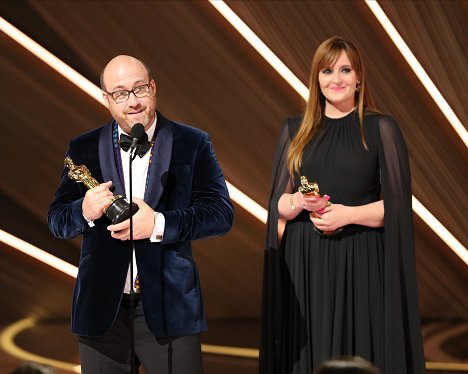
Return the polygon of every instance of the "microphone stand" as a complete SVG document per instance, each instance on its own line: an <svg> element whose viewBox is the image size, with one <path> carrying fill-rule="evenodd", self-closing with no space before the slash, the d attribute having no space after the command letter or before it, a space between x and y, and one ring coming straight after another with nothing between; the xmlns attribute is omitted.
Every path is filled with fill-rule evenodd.
<svg viewBox="0 0 468 374"><path fill-rule="evenodd" d="M129 168L129 188L130 222L130 239L129 243L131 248L129 263L130 269L130 310L129 314L130 320L130 351L131 369L130 374L136 374L135 356L134 329L135 307L134 277L133 258L135 250L133 236L133 214L132 210L133 208L132 199L133 195L132 186L133 182L132 177L132 162L135 158L137 154L136 152L139 146L138 143L134 149L130 149Z"/></svg>

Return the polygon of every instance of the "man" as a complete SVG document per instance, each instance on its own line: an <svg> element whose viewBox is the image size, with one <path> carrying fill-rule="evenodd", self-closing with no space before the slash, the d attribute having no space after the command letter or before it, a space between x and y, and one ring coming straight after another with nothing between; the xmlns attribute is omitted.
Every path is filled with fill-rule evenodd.
<svg viewBox="0 0 468 374"><path fill-rule="evenodd" d="M113 118L110 123L74 139L70 143L68 155L76 165L85 165L96 180L103 181L99 186L89 189L69 178L65 169L48 214L49 228L56 237L67 239L83 234L78 276L75 285L72 308L72 333L79 335L82 372L86 374L112 374L129 372L131 328L129 312L134 307L135 355L147 374L171 373L176 374L202 373L199 333L207 330L197 269L191 252L191 240L225 234L232 226L233 210L223 176L207 134L197 129L168 120L156 111L156 84L147 66L133 57L122 55L111 60L101 74L101 84L105 103ZM129 219L113 226L103 214L113 195L129 196L129 152L119 148L121 134L130 134L132 125L142 123L150 141L147 152L136 157L133 163L133 200L138 206L138 212L133 217L133 237L135 241L134 274L138 277L139 285L130 279L130 261L132 250L129 244L130 230ZM133 286L137 293L129 297Z"/></svg>

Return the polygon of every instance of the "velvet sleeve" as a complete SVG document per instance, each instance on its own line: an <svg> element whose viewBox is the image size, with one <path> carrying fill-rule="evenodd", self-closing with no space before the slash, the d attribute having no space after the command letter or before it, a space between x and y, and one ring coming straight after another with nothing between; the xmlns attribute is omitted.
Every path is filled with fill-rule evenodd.
<svg viewBox="0 0 468 374"><path fill-rule="evenodd" d="M382 192L385 210L384 217L385 240L384 244L385 256L384 278L385 344L386 349L399 349L399 352L385 352L385 358L406 357L408 359L394 360L387 359L385 364L386 372L391 373L424 373L424 358L421 335L416 278L412 210L411 179L407 149L398 125L391 117L381 116L378 123L380 135L379 162L381 177Z"/></svg>
<svg viewBox="0 0 468 374"><path fill-rule="evenodd" d="M61 239L71 239L81 234L85 231L89 229L88 225L82 214L82 202L86 191L86 187L68 177L68 169L64 167L61 177L60 183L49 209L48 216L48 222L49 228L54 236ZM73 142L71 142L67 156L70 156L73 160L79 159L79 155L73 153Z"/></svg>
<svg viewBox="0 0 468 374"><path fill-rule="evenodd" d="M229 231L233 222L233 208L222 171L212 148L211 141L205 132L199 143L194 166L191 205L184 209L179 209L162 212L165 218L165 227L163 244L169 244L181 241L192 240L221 235Z"/></svg>

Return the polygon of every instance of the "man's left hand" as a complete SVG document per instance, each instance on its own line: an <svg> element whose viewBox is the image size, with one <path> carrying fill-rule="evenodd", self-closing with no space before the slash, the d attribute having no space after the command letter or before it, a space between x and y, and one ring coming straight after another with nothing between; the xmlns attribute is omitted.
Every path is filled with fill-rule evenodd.
<svg viewBox="0 0 468 374"><path fill-rule="evenodd" d="M142 200L134 197L133 200L139 207L138 212L133 215L133 240L148 239L152 235L155 223L154 213L153 209ZM108 226L107 229L111 232L111 236L116 239L123 240L130 240L130 219L128 219L118 224Z"/></svg>

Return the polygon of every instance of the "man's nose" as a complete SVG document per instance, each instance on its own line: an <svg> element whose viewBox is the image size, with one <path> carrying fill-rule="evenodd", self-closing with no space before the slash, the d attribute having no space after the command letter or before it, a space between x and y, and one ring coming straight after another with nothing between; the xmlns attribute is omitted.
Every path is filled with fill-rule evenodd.
<svg viewBox="0 0 468 374"><path fill-rule="evenodd" d="M132 106L136 106L140 104L139 97L138 99L132 90L129 94L128 100L127 101L127 105Z"/></svg>

